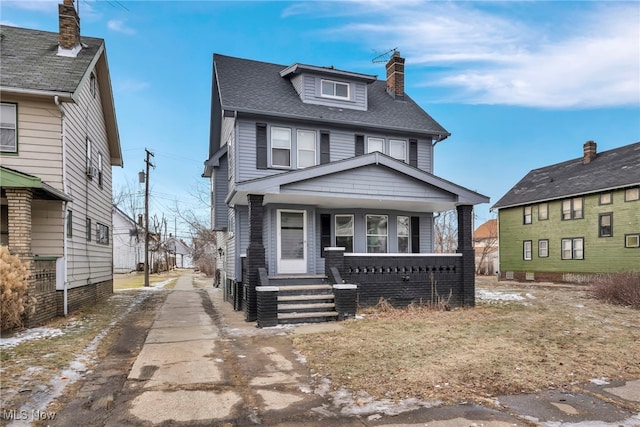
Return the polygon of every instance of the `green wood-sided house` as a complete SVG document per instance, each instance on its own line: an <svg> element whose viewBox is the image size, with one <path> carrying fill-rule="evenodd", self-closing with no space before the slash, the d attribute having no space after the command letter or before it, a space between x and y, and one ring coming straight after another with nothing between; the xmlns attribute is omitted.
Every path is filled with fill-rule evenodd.
<svg viewBox="0 0 640 427"><path fill-rule="evenodd" d="M598 153L596 142L589 141L584 144L582 157L531 171L491 208L498 210L499 230L500 273L502 279L580 282L587 280L593 273L640 272L640 142Z"/></svg>
<svg viewBox="0 0 640 427"><path fill-rule="evenodd" d="M360 304L375 304L382 296L397 306L423 300L438 293L431 285L437 282L439 292L448 297L451 305L474 305L474 255L471 236L473 205L490 201L486 197L433 175L434 146L450 134L404 92L404 59L395 51L387 64L387 81L379 80L376 76L306 64L280 65L214 54L210 146L203 176L211 180L213 229L218 231L219 270L226 298L245 311L247 321L256 320L257 291L278 287L278 323L328 319L338 317L331 285L356 285ZM433 254L433 213L457 208L460 227L458 253L450 255Z"/></svg>

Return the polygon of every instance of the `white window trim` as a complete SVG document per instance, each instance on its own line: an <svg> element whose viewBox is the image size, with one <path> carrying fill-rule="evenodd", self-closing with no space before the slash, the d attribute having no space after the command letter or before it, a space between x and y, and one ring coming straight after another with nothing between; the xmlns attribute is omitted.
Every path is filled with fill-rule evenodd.
<svg viewBox="0 0 640 427"><path fill-rule="evenodd" d="M0 123L1 129L13 131L14 135L14 146L0 149L0 152L5 153L18 153L18 131L17 120L18 122L17 113L17 104L13 103L6 103L4 102L0 104L3 107L13 108L12 120L12 123L6 122L6 118L2 118L4 123Z"/></svg>
<svg viewBox="0 0 640 427"><path fill-rule="evenodd" d="M389 155L393 158L400 161L407 162L407 143L405 140L393 139L389 139ZM402 150L403 156L402 158L396 157L392 155L393 149L393 145L398 143L402 144Z"/></svg>
<svg viewBox="0 0 640 427"><path fill-rule="evenodd" d="M292 129L288 127L276 126L271 126L269 136L269 154L271 167L275 168L279 168L292 169ZM288 143L288 148L280 147L274 147L273 142L273 136L274 130L286 130L289 136ZM288 149L289 153L289 165L282 165L274 164L273 150L278 149L283 150Z"/></svg>
<svg viewBox="0 0 640 427"><path fill-rule="evenodd" d="M526 260L532 260L532 241L530 240L526 240L524 241L523 242L523 259Z"/></svg>
<svg viewBox="0 0 640 427"><path fill-rule="evenodd" d="M351 85L348 83L334 80L326 79L321 79L320 86L320 96L324 98L338 99L343 100L351 100ZM343 85L347 87L347 97L336 95L336 85ZM324 83L329 83L333 85L333 89L334 95L325 94L323 91L323 87Z"/></svg>
<svg viewBox="0 0 640 427"><path fill-rule="evenodd" d="M584 260L584 238L562 238L561 241L561 259L566 260ZM578 258L576 255L576 244L577 240L581 242L581 246L582 256ZM571 256L566 258L564 254L565 250L565 242L568 242L570 245Z"/></svg>
<svg viewBox="0 0 640 427"><path fill-rule="evenodd" d="M547 239L540 239L538 242L538 257L541 258L548 258L549 256L549 240ZM542 252L542 247L544 243L544 255Z"/></svg>
<svg viewBox="0 0 640 427"><path fill-rule="evenodd" d="M634 233L625 235L625 248L639 248L640 246L640 233L632 234ZM631 245L631 239L635 239L636 243L633 245Z"/></svg>
<svg viewBox="0 0 640 427"><path fill-rule="evenodd" d="M366 247L366 253L371 253L369 252L368 237L370 236L374 236L378 237L383 236L386 238L386 242L385 253L389 253L389 216L382 214L365 214L365 223L366 239L365 243ZM385 217L387 225L386 230L386 234L369 234L368 229L368 217Z"/></svg>
<svg viewBox="0 0 640 427"><path fill-rule="evenodd" d="M406 215L398 215L396 219L396 224L397 250L398 253L411 253L411 218ZM400 234L400 228L399 226L401 218L407 218L407 234ZM406 252L400 252L400 245L399 245L401 237L407 239L407 248Z"/></svg>
<svg viewBox="0 0 640 427"><path fill-rule="evenodd" d="M384 138L376 137L367 137L367 141L366 154L367 154L378 151L382 153L385 153L385 140ZM371 150L370 147L370 142L372 141L377 141L381 142L382 145L381 150Z"/></svg>
<svg viewBox="0 0 640 427"><path fill-rule="evenodd" d="M297 156L296 163L298 168L304 168L313 166L317 165L317 132L312 130L304 129L297 129L296 134L297 138L296 143L297 141ZM301 149L300 140L300 133L307 133L313 135L313 164L305 166L300 166L300 157L301 159L300 152L303 151L309 152L312 150L305 149Z"/></svg>
<svg viewBox="0 0 640 427"><path fill-rule="evenodd" d="M354 249L355 239L355 219L354 214L335 214L334 217L335 242L335 246L340 246L337 242L337 237L351 237L352 241L351 244L352 246L351 251L352 253ZM337 219L340 217L349 217L351 220L351 234L338 234Z"/></svg>

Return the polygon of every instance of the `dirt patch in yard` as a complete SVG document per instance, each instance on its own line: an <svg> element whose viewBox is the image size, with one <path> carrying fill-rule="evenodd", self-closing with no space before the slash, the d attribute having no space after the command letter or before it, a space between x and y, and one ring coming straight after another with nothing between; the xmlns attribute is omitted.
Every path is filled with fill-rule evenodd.
<svg viewBox="0 0 640 427"><path fill-rule="evenodd" d="M355 392L362 390L376 398L398 400L410 397L449 402L472 401L485 404L492 402L497 395L530 392L548 388L571 388L596 378L611 380L636 379L640 377L640 313L633 309L605 304L591 298L585 288L530 285L492 282L478 283L477 308L439 311L416 307L400 310L385 307L363 311L363 317L346 323L344 329L330 333L295 336L295 345L307 359L311 368L319 374L330 378L334 389L343 388Z"/></svg>

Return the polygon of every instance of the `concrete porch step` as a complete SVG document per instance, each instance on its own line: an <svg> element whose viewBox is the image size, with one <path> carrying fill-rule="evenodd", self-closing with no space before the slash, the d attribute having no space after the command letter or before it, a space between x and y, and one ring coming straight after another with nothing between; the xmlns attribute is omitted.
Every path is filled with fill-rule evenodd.
<svg viewBox="0 0 640 427"><path fill-rule="evenodd" d="M332 321L337 320L339 314L334 311L327 311L323 312L318 312L296 313L278 313L278 323L282 324L293 323L315 323Z"/></svg>
<svg viewBox="0 0 640 427"><path fill-rule="evenodd" d="M306 291L329 290L333 289L331 285L277 285L279 289L279 292L287 292Z"/></svg>
<svg viewBox="0 0 640 427"><path fill-rule="evenodd" d="M312 295L298 295L278 296L278 302L302 301L330 300L334 300L335 296L332 294L314 294Z"/></svg>
<svg viewBox="0 0 640 427"><path fill-rule="evenodd" d="M292 312L298 310L307 310L330 309L335 309L335 303L302 303L300 304L278 304L278 312L280 313L286 311Z"/></svg>

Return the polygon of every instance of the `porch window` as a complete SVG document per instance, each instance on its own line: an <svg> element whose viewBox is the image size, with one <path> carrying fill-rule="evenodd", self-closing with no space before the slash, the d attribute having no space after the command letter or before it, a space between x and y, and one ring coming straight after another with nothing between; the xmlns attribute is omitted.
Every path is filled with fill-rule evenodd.
<svg viewBox="0 0 640 427"><path fill-rule="evenodd" d="M17 108L16 104L6 103L0 103L0 152L17 153Z"/></svg>
<svg viewBox="0 0 640 427"><path fill-rule="evenodd" d="M584 259L584 248L583 250L584 242L584 238L568 238L566 239L562 239L561 243L562 249L562 259Z"/></svg>
<svg viewBox="0 0 640 427"><path fill-rule="evenodd" d="M603 213L599 215L599 237L612 237L612 225L613 213Z"/></svg>
<svg viewBox="0 0 640 427"><path fill-rule="evenodd" d="M348 100L350 97L350 86L348 83L329 80L321 79L321 94L323 97L343 99Z"/></svg>
<svg viewBox="0 0 640 427"><path fill-rule="evenodd" d="M344 247L346 252L353 253L354 227L354 215L335 215L335 223L336 245L338 247Z"/></svg>
<svg viewBox="0 0 640 427"><path fill-rule="evenodd" d="M384 153L384 139L380 138L376 138L370 137L367 140L367 153L371 153L377 151L381 153Z"/></svg>
<svg viewBox="0 0 640 427"><path fill-rule="evenodd" d="M367 239L367 253L388 253L388 215L366 215Z"/></svg>
<svg viewBox="0 0 640 427"><path fill-rule="evenodd" d="M297 164L298 168L304 168L316 165L316 132L308 130L297 130L297 145L298 155Z"/></svg>
<svg viewBox="0 0 640 427"><path fill-rule="evenodd" d="M410 217L406 216L397 216L397 228L398 250L397 248L398 253L409 253L410 220Z"/></svg>
<svg viewBox="0 0 640 427"><path fill-rule="evenodd" d="M389 142L389 155L395 159L406 162L406 141L402 140L393 140L392 138Z"/></svg>
<svg viewBox="0 0 640 427"><path fill-rule="evenodd" d="M281 167L291 167L291 128L271 127L271 162L272 166Z"/></svg>

